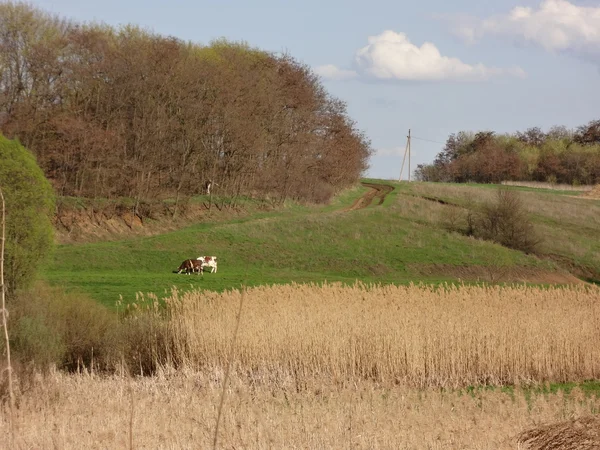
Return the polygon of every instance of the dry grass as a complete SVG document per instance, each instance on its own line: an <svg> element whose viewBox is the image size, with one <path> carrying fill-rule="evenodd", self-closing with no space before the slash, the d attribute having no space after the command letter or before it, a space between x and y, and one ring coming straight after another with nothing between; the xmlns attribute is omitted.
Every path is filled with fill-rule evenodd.
<svg viewBox="0 0 600 450"><path fill-rule="evenodd" d="M428 389L417 390L396 386L384 386L368 381L338 385L324 379L306 380L305 389L299 392L292 386L257 386L233 376L224 409L219 439L220 448L405 449L493 449L518 448L517 437L522 430L548 423L587 416L600 407L600 398L586 397L580 392L535 395L528 400L522 391L511 394L484 390L472 395ZM54 374L22 398L16 419L16 444L13 449L47 448L80 449L128 448L131 418L134 449L186 449L211 447L223 373L216 370L199 373L186 372L135 380ZM6 435L6 415L0 417L0 434ZM7 448L5 441L0 440L0 448ZM131 415L132 397L135 411Z"/></svg>
<svg viewBox="0 0 600 450"><path fill-rule="evenodd" d="M510 186L519 186L542 189L546 189L568 191L574 191L587 192L592 190L593 186L587 185L581 185L577 186L568 184L551 183L547 182L543 182L511 181L504 181L500 184Z"/></svg>
<svg viewBox="0 0 600 450"><path fill-rule="evenodd" d="M325 376L335 381L366 380L420 387L457 387L486 384L509 384L576 381L600 378L600 289L592 286L540 288L532 287L460 287L378 286L326 284L322 286L301 285L248 288L235 354L237 374L266 385L290 379L299 384L306 378ZM164 355L158 365L190 368L194 370L225 367L228 357L228 347L235 325L240 291L230 291L222 294L207 292L174 293L168 301L169 321L163 335L155 343L157 355Z"/></svg>
<svg viewBox="0 0 600 450"><path fill-rule="evenodd" d="M585 194L584 195L585 197L590 198L596 199L600 199L600 184L593 187L593 188Z"/></svg>
<svg viewBox="0 0 600 450"><path fill-rule="evenodd" d="M540 426L526 431L518 436L518 441L525 444L530 450L592 450L600 448L600 417L588 416L558 423Z"/></svg>
<svg viewBox="0 0 600 450"><path fill-rule="evenodd" d="M209 292L173 293L165 312L153 306L145 312L139 304L129 321L154 319L144 345L162 367L155 376L136 379L53 373L19 394L19 406L14 419L15 443L12 448L127 448L170 449L209 448L213 442L223 384L228 388L218 436L220 448L369 448L487 449L522 448L516 439L542 434L520 435L525 430L563 420L583 419L600 411L600 399L576 389L569 394L539 394L518 387L510 391L480 389L470 393L439 388L486 383L494 384L597 379L600 372L600 289L593 287L551 288L513 287L400 287L327 284L321 287L299 285L252 288L245 291L243 312L232 358L230 344L236 325L242 292L213 293ZM5 435L9 427L8 410L0 410L0 434ZM229 384L224 381L228 360L233 361ZM0 448L6 448L7 442L0 440Z"/></svg>

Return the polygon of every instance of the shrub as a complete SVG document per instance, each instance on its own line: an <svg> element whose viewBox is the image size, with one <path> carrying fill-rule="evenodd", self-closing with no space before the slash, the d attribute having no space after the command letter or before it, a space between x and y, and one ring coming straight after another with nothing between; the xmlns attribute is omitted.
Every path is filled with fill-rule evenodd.
<svg viewBox="0 0 600 450"><path fill-rule="evenodd" d="M13 337L11 347L16 354L18 359L22 364L31 365L37 368L44 370L56 364L62 357L65 351L65 346L58 332L47 325L42 317L38 316L23 316L17 320L14 327L11 331Z"/></svg>
<svg viewBox="0 0 600 450"><path fill-rule="evenodd" d="M142 298L138 303L129 306L121 316L81 293L67 293L59 289L39 283L31 291L17 291L15 305L11 311L9 322L11 346L17 369L17 378L26 383L37 372L45 372L52 367L71 371L88 370L114 372L121 369L133 374L152 375L162 366L178 366L181 362L173 358L173 342L164 308L152 299L148 301ZM5 350L3 340L0 344L0 355Z"/></svg>
<svg viewBox="0 0 600 450"><path fill-rule="evenodd" d="M529 218L520 196L516 191L499 188L495 202L485 204L476 218L474 234L479 237L496 242L506 247L522 251L526 253L535 253L540 241Z"/></svg>
<svg viewBox="0 0 600 450"><path fill-rule="evenodd" d="M31 285L38 268L49 254L53 245L53 230L51 218L54 213L54 194L51 186L31 153L16 141L8 140L0 134L0 187L3 192L6 204L5 279L6 288L10 298L16 289Z"/></svg>
<svg viewBox="0 0 600 450"><path fill-rule="evenodd" d="M441 224L446 230L495 242L509 248L529 253L535 253L541 241L536 233L518 192L506 189L499 189L495 201L488 202L477 208L471 201L467 200L464 209L451 206L447 209Z"/></svg>
<svg viewBox="0 0 600 450"><path fill-rule="evenodd" d="M117 359L118 322L115 314L93 300L82 294L66 293L57 288L52 288L38 283L31 292L18 292L16 305L11 312L9 328L11 332L11 349L20 363L42 371L52 366L73 370L80 368L91 368L92 364L97 368L113 368Z"/></svg>

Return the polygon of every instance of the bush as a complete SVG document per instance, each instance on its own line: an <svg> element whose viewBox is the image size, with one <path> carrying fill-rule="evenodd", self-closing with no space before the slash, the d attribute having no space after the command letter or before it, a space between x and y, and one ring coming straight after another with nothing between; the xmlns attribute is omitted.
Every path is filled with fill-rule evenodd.
<svg viewBox="0 0 600 450"><path fill-rule="evenodd" d="M113 369L118 359L117 342L119 334L119 325L116 315L103 306L81 294L66 293L58 289L38 284L31 292L18 292L17 302L11 311L9 327L11 335L11 349L15 355L15 359L23 365L31 366L37 370L44 371L53 366L70 370L89 368Z"/></svg>
<svg viewBox="0 0 600 450"><path fill-rule="evenodd" d="M449 231L458 232L468 236L472 236L498 243L506 247L528 253L535 253L541 241L537 235L527 213L518 192L506 189L498 189L496 201L486 203L478 209L469 202L463 211L453 206L449 208L441 224Z"/></svg>
<svg viewBox="0 0 600 450"><path fill-rule="evenodd" d="M51 217L54 213L54 194L51 186L31 153L16 141L8 140L0 134L0 186L5 198L6 212L5 282L9 300L17 289L30 286L38 269L49 255L53 246L53 230Z"/></svg>
<svg viewBox="0 0 600 450"><path fill-rule="evenodd" d="M164 308L153 298L141 300L129 306L121 316L81 293L67 293L59 289L39 283L31 290L26 292L20 291L16 293L15 300L9 319L10 343L16 370L21 389L39 372L43 373L54 367L68 371L91 370L112 373L120 369L133 374L152 375L162 366L177 366L182 363L173 359L173 342ZM5 344L3 340L0 344L0 355L4 352Z"/></svg>
<svg viewBox="0 0 600 450"><path fill-rule="evenodd" d="M479 237L496 242L506 247L522 251L526 253L535 253L540 242L518 192L506 189L499 189L495 203L486 203L476 218L474 234Z"/></svg>
<svg viewBox="0 0 600 450"><path fill-rule="evenodd" d="M47 325L42 317L38 316L31 317L27 316L23 316L17 320L11 332L13 336L11 346L19 361L25 365L31 365L36 368L45 370L60 361L65 351L65 346L58 332Z"/></svg>

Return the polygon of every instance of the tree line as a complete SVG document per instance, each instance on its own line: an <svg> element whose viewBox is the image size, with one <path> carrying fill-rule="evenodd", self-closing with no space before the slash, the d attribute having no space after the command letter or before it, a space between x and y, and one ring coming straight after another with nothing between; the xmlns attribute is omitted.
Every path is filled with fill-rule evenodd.
<svg viewBox="0 0 600 450"><path fill-rule="evenodd" d="M563 183L575 185L600 183L600 120L594 120L571 131L563 126L552 127L546 132L536 127L512 134L497 134L491 131L484 131L476 133L462 131L449 136L443 149L436 157L432 164L424 164L417 166L415 176L422 181L497 183L504 181L538 181L554 183Z"/></svg>
<svg viewBox="0 0 600 450"><path fill-rule="evenodd" d="M291 199L320 202L328 200L335 192L356 182L366 168L371 149L369 141L348 116L345 104L327 93L319 79L310 68L290 56L274 54L222 39L206 46L156 34L132 25L116 28L101 24L80 24L36 9L25 3L1 3L0 8L0 129L8 138L16 138L36 155L38 162L59 195L98 198L129 197L137 204L152 199L175 198L175 207L201 191L208 180L213 180L220 195L248 195L280 202Z"/></svg>

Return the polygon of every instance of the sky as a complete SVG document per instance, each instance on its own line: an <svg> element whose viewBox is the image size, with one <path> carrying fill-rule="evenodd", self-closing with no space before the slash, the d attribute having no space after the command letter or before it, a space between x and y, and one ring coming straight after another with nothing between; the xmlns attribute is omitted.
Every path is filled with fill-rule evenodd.
<svg viewBox="0 0 600 450"><path fill-rule="evenodd" d="M399 179L409 128L413 138L411 148L411 170L418 164L431 163L451 133L488 130L502 133L520 131L536 126L546 130L555 124L574 128L600 118L600 0L425 0L413 1L305 0L292 2L269 0L102 0L35 0L28 2L36 7L79 22L102 22L114 26L135 24L160 34L202 44L218 38L241 41L270 52L285 52L311 67L320 76L328 92L346 102L349 115L370 140L374 151L366 175L373 178ZM407 166L401 176L407 177Z"/></svg>

